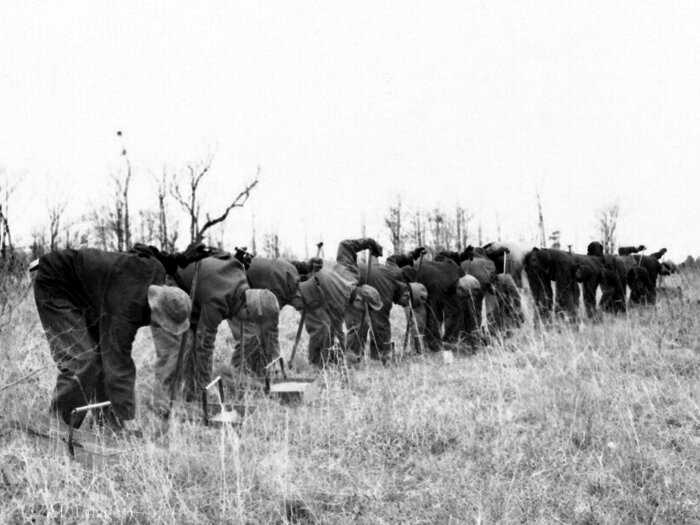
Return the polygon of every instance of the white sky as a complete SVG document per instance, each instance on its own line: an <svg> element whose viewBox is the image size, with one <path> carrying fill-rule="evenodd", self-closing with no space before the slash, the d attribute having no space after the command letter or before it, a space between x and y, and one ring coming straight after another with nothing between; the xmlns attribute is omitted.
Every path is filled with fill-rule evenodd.
<svg viewBox="0 0 700 525"><path fill-rule="evenodd" d="M369 233L388 243L382 216L398 192L409 205L454 207L459 200L482 221L486 240L495 236L498 217L504 238L532 237L536 226L535 186L541 189L547 230L561 229L564 241L583 251L596 232L595 212L618 198L622 209L619 242L666 246L674 259L700 251L696 238L698 179L700 164L700 5L696 2L546 2L174 2L3 2L0 8L0 164L12 177L23 176L10 212L17 229L27 231L46 220L46 204L62 196L70 198L73 216L106 198L109 174L122 166L115 130L122 129L136 173L132 207L151 205L150 174L217 152L209 185L213 212L262 166L262 181L245 210L234 211L226 229L231 244L248 244L252 211L259 235L276 227L283 242L302 256L305 227L311 242L322 236L330 246L343 237L359 235L363 215Z"/></svg>

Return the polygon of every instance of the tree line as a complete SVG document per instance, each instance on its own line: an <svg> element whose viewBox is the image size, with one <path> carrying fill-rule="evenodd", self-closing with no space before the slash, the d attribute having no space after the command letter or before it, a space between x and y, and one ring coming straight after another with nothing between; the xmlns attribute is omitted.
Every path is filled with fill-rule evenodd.
<svg viewBox="0 0 700 525"><path fill-rule="evenodd" d="M458 203L451 209L438 206L429 209L406 206L399 196L394 203L389 206L384 218L384 224L387 229L393 253L402 253L417 246L423 246L433 253L444 251L461 251L469 245L482 246L489 241L516 240L512 238L502 238L501 225L497 223L495 237L485 239L481 222L476 220L474 214ZM612 203L600 209L595 216L597 237L603 245L606 254L613 254L617 248L617 231L620 208L618 203ZM532 244L542 248L567 249L571 250L571 245L562 245L562 230L553 228L548 234L545 225L545 215L539 192L536 192L536 213L532 217L537 219L538 238Z"/></svg>
<svg viewBox="0 0 700 525"><path fill-rule="evenodd" d="M110 193L107 201L95 206L77 218L70 218L66 216L67 200L57 200L48 207L48 223L31 231L31 243L20 253L15 248L7 211L15 186L0 183L0 257L4 262L25 255L35 258L47 252L63 248L93 247L113 251L128 251L136 242L154 245L165 251L173 251L179 240L185 244L203 241L210 245L222 247L225 221L234 209L244 207L260 179L260 167L253 176L237 193L232 195L226 206L217 211L209 209L203 201L203 190L214 159L212 154L196 162L188 163L181 169L163 169L159 176L150 175L155 188L152 208L133 210L131 192L135 174L128 151L124 144L124 134L119 130L116 134L120 144L119 155L123 161L122 168L116 173L111 174L109 180ZM184 216L187 236L182 240L180 222Z"/></svg>
<svg viewBox="0 0 700 525"><path fill-rule="evenodd" d="M259 181L261 169L231 197L227 205L215 213L203 203L202 194L212 167L212 154L196 162L187 163L182 169L164 169L158 176L150 175L155 189L151 208L132 210L130 193L135 174L122 131L116 131L122 165L118 173L110 175L110 195L107 202L97 205L77 219L70 220L66 215L67 201L57 201L48 207L48 224L32 231L28 255L33 258L60 248L94 247L105 250L127 251L137 242L153 245L165 251L173 251L179 240L183 244L203 241L212 246L223 248L226 219L232 211L245 205ZM482 225L471 211L459 204L449 208L438 206L430 208L407 206L400 196L388 207L383 219L393 253L402 253L415 246L424 246L433 253L445 250L461 251L470 244L480 246L486 242L502 240L500 224L496 224L496 236L484 239ZM5 263L17 257L8 212L15 186L0 182L0 259ZM620 209L616 202L599 210L596 216L597 239L601 241L606 253L614 253L617 246L617 231ZM537 225L537 240L533 243L543 247L571 249L570 245L562 245L562 230L554 228L546 232L543 202L537 190L533 220ZM253 224L248 250L271 258L296 256L283 248L278 232L264 232L259 248ZM186 229L187 237L180 239L181 230ZM186 224L179 224L184 216Z"/></svg>

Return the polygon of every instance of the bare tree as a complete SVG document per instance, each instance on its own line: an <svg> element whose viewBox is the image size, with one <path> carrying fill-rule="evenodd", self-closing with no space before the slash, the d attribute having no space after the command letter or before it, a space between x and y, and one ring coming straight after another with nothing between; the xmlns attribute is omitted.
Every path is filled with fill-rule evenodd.
<svg viewBox="0 0 700 525"><path fill-rule="evenodd" d="M393 253L398 254L402 253L404 248L405 234L402 229L403 224L402 220L403 216L401 199L398 195L395 205L389 207L387 214L385 217L385 226L389 229L391 242L393 247Z"/></svg>
<svg viewBox="0 0 700 525"><path fill-rule="evenodd" d="M210 243L211 246L216 246L220 250L224 250L225 227L225 222L220 222L216 228L217 232L216 237L214 243Z"/></svg>
<svg viewBox="0 0 700 525"><path fill-rule="evenodd" d="M130 161L124 144L122 131L117 131L115 135L120 139L121 149L120 155L124 158L126 165L126 173L118 175L112 175L114 187L114 209L113 226L117 239L117 251L129 250L132 246L131 235L131 223L129 203L129 190L132 177L132 166Z"/></svg>
<svg viewBox="0 0 700 525"><path fill-rule="evenodd" d="M13 243L9 219L9 207L10 197L14 192L16 185L11 184L8 177L6 175L0 183L0 256L4 262L14 253Z"/></svg>
<svg viewBox="0 0 700 525"><path fill-rule="evenodd" d="M250 253L256 256L257 252L256 234L255 221L255 215L253 212L251 219L251 230Z"/></svg>
<svg viewBox="0 0 700 525"><path fill-rule="evenodd" d="M542 205L539 190L536 190L536 197L538 213L538 228L540 236L540 248L546 248L546 239L544 222Z"/></svg>
<svg viewBox="0 0 700 525"><path fill-rule="evenodd" d="M58 249L61 220L66 207L66 202L60 202L54 204L49 207L49 241L48 245L49 251L54 251Z"/></svg>
<svg viewBox="0 0 700 525"><path fill-rule="evenodd" d="M178 237L178 230L175 224L169 220L167 200L168 196L169 179L165 168L163 168L160 178L155 178L156 184L156 190L158 206L158 212L157 221L158 225L157 238L161 250L169 252L174 251L176 241Z"/></svg>
<svg viewBox="0 0 700 525"><path fill-rule="evenodd" d="M412 220L413 238L416 246L423 246L427 243L426 226L426 221L423 212L418 208L413 215Z"/></svg>
<svg viewBox="0 0 700 525"><path fill-rule="evenodd" d="M77 248L86 247L88 243L88 234L82 231L73 224L68 223L63 226L64 242L64 248Z"/></svg>
<svg viewBox="0 0 700 525"><path fill-rule="evenodd" d="M446 248L442 245L443 233L442 231L445 220L444 214L436 207L428 219L429 224L431 224L432 244L432 248L436 251Z"/></svg>
<svg viewBox="0 0 700 525"><path fill-rule="evenodd" d="M116 251L124 251L125 247L125 237L124 204L123 197L124 193L122 181L118 176L113 174L112 176L114 195L113 208L108 214L110 219L109 222L110 228L113 232L116 238Z"/></svg>
<svg viewBox="0 0 700 525"><path fill-rule="evenodd" d="M456 245L457 251L462 251L468 244L469 224L473 218L472 214L468 213L466 209L458 205L456 209L455 225Z"/></svg>
<svg viewBox="0 0 700 525"><path fill-rule="evenodd" d="M616 247L616 232L620 209L617 202L606 206L599 211L597 216L599 231L605 254L613 254Z"/></svg>
<svg viewBox="0 0 700 525"><path fill-rule="evenodd" d="M550 247L553 249L560 249L561 247L561 234L560 230L555 230L550 234L549 239L551 243Z"/></svg>
<svg viewBox="0 0 700 525"><path fill-rule="evenodd" d="M43 227L38 229L33 229L31 233L32 238L31 251L31 256L33 260L45 254L46 253L47 245L46 235Z"/></svg>
<svg viewBox="0 0 700 525"><path fill-rule="evenodd" d="M188 214L190 221L190 239L191 243L201 242L206 231L213 226L225 221L232 208L243 207L250 196L250 191L258 184L260 171L258 166L255 178L249 183L235 197L220 215L212 217L209 213L206 213L206 222L200 227L201 213L201 201L198 192L203 178L210 170L213 157L209 156L206 160L195 165L191 164L187 166L188 174L188 191L185 195L176 181L171 186L171 194L180 205Z"/></svg>
<svg viewBox="0 0 700 525"><path fill-rule="evenodd" d="M138 242L146 244L156 244L159 240L158 230L159 214L157 211L149 210L139 210L138 213L139 220L138 224L139 230L139 235Z"/></svg>
<svg viewBox="0 0 700 525"><path fill-rule="evenodd" d="M272 258L276 259L280 257L279 238L278 234L275 231L270 233L266 233L263 237L263 252L264 256L268 258Z"/></svg>
<svg viewBox="0 0 700 525"><path fill-rule="evenodd" d="M452 250L456 243L455 222L446 211L442 212L443 219L442 236L440 244L443 249L448 250Z"/></svg>
<svg viewBox="0 0 700 525"><path fill-rule="evenodd" d="M117 249L113 237L115 235L112 211L105 206L102 206L91 211L88 215L87 219L91 225L91 230L95 240L95 245L102 250Z"/></svg>

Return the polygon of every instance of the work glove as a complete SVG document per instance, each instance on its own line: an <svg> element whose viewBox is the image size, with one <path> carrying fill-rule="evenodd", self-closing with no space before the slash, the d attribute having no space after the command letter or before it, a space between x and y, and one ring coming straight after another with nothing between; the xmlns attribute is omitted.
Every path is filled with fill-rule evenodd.
<svg viewBox="0 0 700 525"><path fill-rule="evenodd" d="M383 253L383 249L382 246L372 239L371 240L370 247L369 247L371 255L375 257L381 257Z"/></svg>
<svg viewBox="0 0 700 525"><path fill-rule="evenodd" d="M238 248L240 247L235 247L235 257L238 261L242 263L245 269L248 270L253 259L254 255L248 252L247 251L247 247Z"/></svg>
<svg viewBox="0 0 700 525"><path fill-rule="evenodd" d="M175 262L180 268L184 268L190 264L212 255L213 251L211 248L206 246L201 242L199 243L193 243L187 247L185 251L174 254Z"/></svg>
<svg viewBox="0 0 700 525"><path fill-rule="evenodd" d="M136 254L143 257L147 257L154 256L158 250L155 246L146 245L142 243L135 243L129 251L129 253Z"/></svg>
<svg viewBox="0 0 700 525"><path fill-rule="evenodd" d="M469 260L473 260L474 256L474 248L472 245L468 245L463 251L460 255L459 259L461 263L462 262Z"/></svg>
<svg viewBox="0 0 700 525"><path fill-rule="evenodd" d="M410 255L413 260L417 260L418 259L423 255L427 253L427 251L425 247L421 246L417 248L410 252Z"/></svg>
<svg viewBox="0 0 700 525"><path fill-rule="evenodd" d="M323 260L318 257L314 257L309 259L309 263L311 267L311 272L316 272L323 268Z"/></svg>
<svg viewBox="0 0 700 525"><path fill-rule="evenodd" d="M213 252L211 248L207 247L202 243L193 243L183 252L177 252L173 254L162 252L154 246L137 243L131 249L129 253L133 253L143 257L153 257L161 263L169 275L175 275L178 268L183 268L192 263L200 260L211 255Z"/></svg>

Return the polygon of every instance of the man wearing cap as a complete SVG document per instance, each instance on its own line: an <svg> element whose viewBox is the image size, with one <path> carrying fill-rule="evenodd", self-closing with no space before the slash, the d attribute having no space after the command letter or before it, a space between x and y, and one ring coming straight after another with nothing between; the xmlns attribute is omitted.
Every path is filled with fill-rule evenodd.
<svg viewBox="0 0 700 525"><path fill-rule="evenodd" d="M497 275L492 287L494 293L488 298L486 303L487 309L487 319L489 330L494 334L499 334L503 336L507 336L511 335L513 330L521 326L524 321L524 317L520 292L512 275L506 273Z"/></svg>
<svg viewBox="0 0 700 525"><path fill-rule="evenodd" d="M231 358L231 365L235 368L243 367L249 373L258 378L264 377L266 366L279 355L279 339L278 316L261 317L260 322L238 318L228 320L235 342L234 351ZM300 310L301 304L298 288L300 277L294 265L284 259L271 259L256 256L252 258L246 272L248 284L255 289L267 289L275 296L280 311L285 305L291 305Z"/></svg>
<svg viewBox="0 0 700 525"><path fill-rule="evenodd" d="M312 274L306 281L301 282L299 286L303 307L306 311L306 329L309 335L309 362L318 366L342 360L342 356L332 353L333 342L337 341L340 352L352 362L360 359L357 354L346 355L345 337L343 330L343 322L346 312L352 307L358 312L364 312L366 305L375 310L382 309L382 301L376 289L369 285L360 283L360 273L357 263L357 252L368 248L371 255L377 257L382 255L382 247L371 238L343 240L339 245L335 264L330 267L325 266ZM348 326L348 331L359 330L359 325Z"/></svg>
<svg viewBox="0 0 700 525"><path fill-rule="evenodd" d="M484 341L483 333L481 329L482 321L482 307L484 296L482 285L475 276L468 274L461 277L458 282L457 289L457 296L460 303L462 316L459 328L460 338L463 333L465 340L469 347L473 349Z"/></svg>
<svg viewBox="0 0 700 525"><path fill-rule="evenodd" d="M190 305L188 296L176 287L165 286L166 273L173 274L178 266L209 254L198 246L180 254L171 255L149 250L132 253L118 253L89 249L56 251L42 256L34 267L34 293L37 310L48 340L52 356L59 370L50 409L65 423L70 425L70 414L74 408L95 402L111 401L113 411L122 423L135 417L135 366L131 356L132 344L138 328L150 324L153 330L168 332L176 342L188 328ZM163 354L174 349L159 349L156 341L156 350Z"/></svg>
<svg viewBox="0 0 700 525"><path fill-rule="evenodd" d="M441 349L442 341L452 342L457 340L461 324L459 323L461 310L457 295L457 286L459 278L465 274L451 258L446 257L430 261L422 260L422 256L425 252L425 248L420 247L406 255L393 255L387 260L400 267L406 280L423 284L428 292L425 324L419 328L424 332L425 346L430 350L436 352ZM444 337L441 335L441 327L445 323ZM420 259L419 263L413 264L416 259Z"/></svg>
<svg viewBox="0 0 700 525"><path fill-rule="evenodd" d="M379 310L372 309L369 313L369 320L366 319L365 312L351 307L346 314L345 319L347 327L358 327L358 329L348 332L348 348L356 355L361 355L368 335L370 335L370 358L384 361L391 355L391 335L390 312L394 303L404 307L409 307L410 286L405 282L401 270L394 264L381 264L373 260L371 265L364 263L358 264L362 283L368 284L376 289L379 294L382 305Z"/></svg>
<svg viewBox="0 0 700 525"><path fill-rule="evenodd" d="M268 290L251 289L247 280L244 265L235 257L227 252L222 252L199 263L190 265L179 273L180 284L187 293L191 294L194 289L190 332L193 342L193 348L187 355L185 362L185 399L189 401L197 399L201 390L210 382L213 362L213 354L218 327L223 320L237 319L265 325L277 323L279 308L274 294ZM272 345L270 338L264 337L261 342L267 353L274 352L268 348Z"/></svg>
<svg viewBox="0 0 700 525"><path fill-rule="evenodd" d="M408 282L410 293L410 302L404 309L406 320L406 335L412 339L412 344L415 352L420 353L424 351L422 343L423 334L427 320L427 309L428 293L427 288L423 284L416 282Z"/></svg>
<svg viewBox="0 0 700 525"><path fill-rule="evenodd" d="M295 268L300 277L300 281L305 281L312 275L323 267L323 260L319 257L313 257L306 261L299 261L295 260L289 261Z"/></svg>

